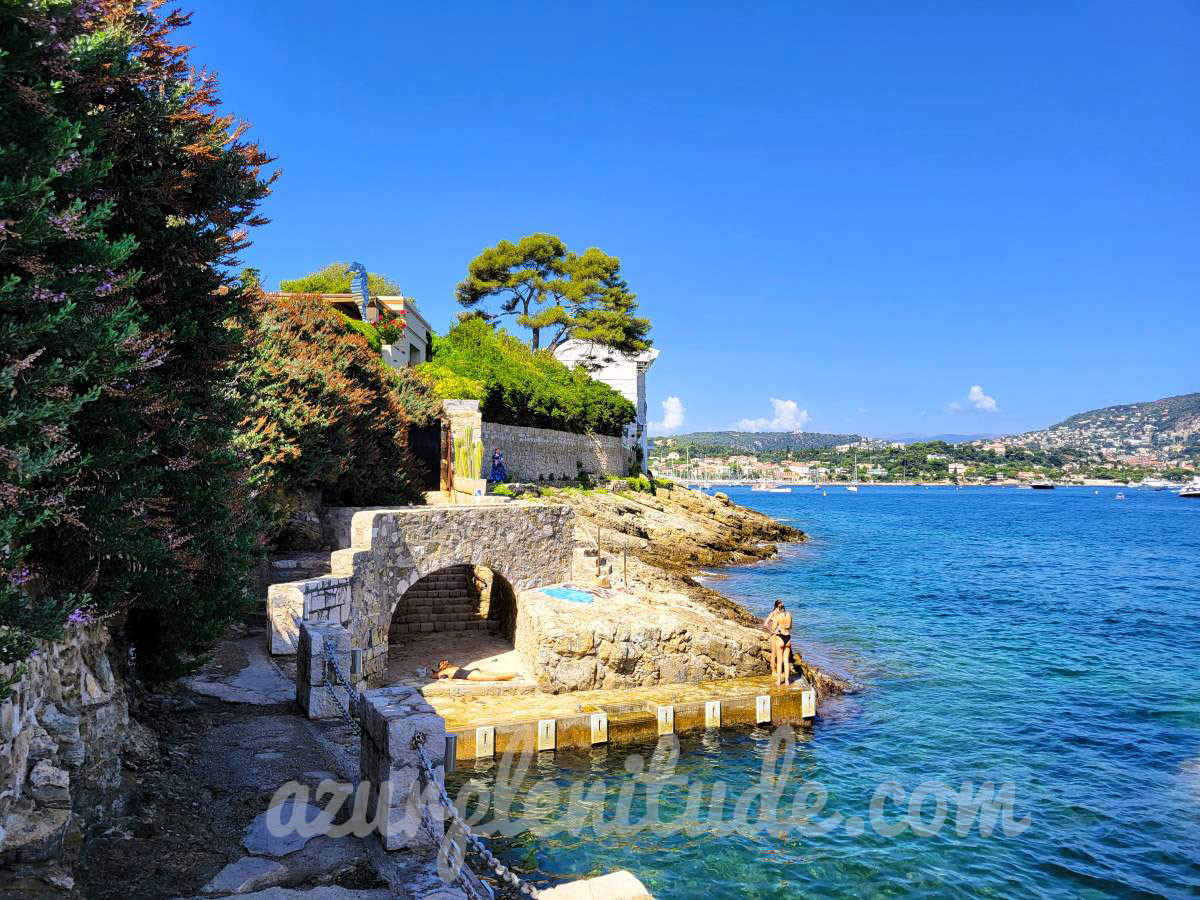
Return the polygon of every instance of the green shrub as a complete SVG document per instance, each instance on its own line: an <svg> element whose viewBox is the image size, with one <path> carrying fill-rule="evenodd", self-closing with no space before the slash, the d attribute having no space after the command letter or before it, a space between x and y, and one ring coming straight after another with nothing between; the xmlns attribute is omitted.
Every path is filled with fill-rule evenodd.
<svg viewBox="0 0 1200 900"><path fill-rule="evenodd" d="M301 296L278 301L262 299L257 307L255 327L247 334L247 356L238 369L236 384L247 413L236 446L249 459L254 485L260 490L276 521L287 508L287 498L302 489L320 489L330 503L352 505L418 502L420 480L407 445L407 426L428 420L437 403L430 386L415 375L395 371L384 365L362 337L347 333L338 314L313 296Z"/></svg>
<svg viewBox="0 0 1200 900"><path fill-rule="evenodd" d="M130 640L138 672L152 680L168 678L193 664L244 605L246 576L258 553L254 516L241 463L229 445L240 413L228 387L246 303L241 285L227 277L271 181L259 173L270 160L229 120L216 115L216 82L190 71L186 50L171 43L172 32L187 20L154 4L63 2L0 4L0 340L5 351L0 371L0 586L0 662L18 661L36 640L52 637L76 607L107 617Z"/></svg>
<svg viewBox="0 0 1200 900"><path fill-rule="evenodd" d="M493 494L501 496L513 497L515 495L511 487L504 483L499 483L492 490Z"/></svg>
<svg viewBox="0 0 1200 900"><path fill-rule="evenodd" d="M343 324L348 330L361 335L365 338L371 350L377 353L381 352L382 341L379 332L373 324L355 319L339 311L337 313Z"/></svg>
<svg viewBox="0 0 1200 900"><path fill-rule="evenodd" d="M319 270L296 279L280 281L280 291L311 294L332 293L351 293L352 276L347 262L333 262ZM398 285L385 275L368 272L368 292L373 295L400 295L401 291Z"/></svg>
<svg viewBox="0 0 1200 900"><path fill-rule="evenodd" d="M484 421L585 433L620 435L636 415L634 406L614 389L591 378L583 368L569 369L545 351L531 351L523 342L491 326L479 317L471 317L455 325L445 337L435 338L433 359L419 367L432 381L440 397L479 399Z"/></svg>

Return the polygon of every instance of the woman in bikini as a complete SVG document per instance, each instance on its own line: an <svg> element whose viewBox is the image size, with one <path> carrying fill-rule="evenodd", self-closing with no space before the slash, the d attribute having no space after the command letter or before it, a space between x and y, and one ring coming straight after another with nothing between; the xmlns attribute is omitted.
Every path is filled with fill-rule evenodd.
<svg viewBox="0 0 1200 900"><path fill-rule="evenodd" d="M791 636L792 618L781 600L776 600L772 611L766 619L765 626L771 636L771 668L776 684L785 687L789 681L789 673L791 662Z"/></svg>
<svg viewBox="0 0 1200 900"><path fill-rule="evenodd" d="M449 660L443 659L438 662L435 670L436 678L445 680L454 679L466 680L476 682L487 682L510 681L519 677L519 673L508 672L502 673L495 673L485 672L476 668L464 668L454 665Z"/></svg>

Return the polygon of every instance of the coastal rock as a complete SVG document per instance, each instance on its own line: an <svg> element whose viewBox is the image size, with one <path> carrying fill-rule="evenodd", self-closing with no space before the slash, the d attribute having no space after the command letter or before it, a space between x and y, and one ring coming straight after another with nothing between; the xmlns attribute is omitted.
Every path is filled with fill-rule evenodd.
<svg viewBox="0 0 1200 900"><path fill-rule="evenodd" d="M322 812L319 808L307 802L297 808L294 799L289 799L280 804L278 815L279 821L283 827L276 831L267 823L272 814L271 810L261 813L247 826L243 840L243 847L251 854L275 857L282 857L302 849L315 835L302 834L297 830L286 827L289 822L302 816L305 823L311 822Z"/></svg>
<svg viewBox="0 0 1200 900"><path fill-rule="evenodd" d="M287 869L276 861L259 857L248 856L226 866L209 882L201 889L201 893L242 894L276 884L286 875Z"/></svg>
<svg viewBox="0 0 1200 900"><path fill-rule="evenodd" d="M70 774L65 770L54 766L47 760L43 759L35 765L29 776L30 791L34 800L42 806L59 809L69 809L71 800L70 789Z"/></svg>

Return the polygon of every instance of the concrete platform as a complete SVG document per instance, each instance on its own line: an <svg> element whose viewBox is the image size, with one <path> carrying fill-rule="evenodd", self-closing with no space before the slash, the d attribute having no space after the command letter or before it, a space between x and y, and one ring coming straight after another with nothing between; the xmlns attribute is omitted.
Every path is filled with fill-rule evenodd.
<svg viewBox="0 0 1200 900"><path fill-rule="evenodd" d="M585 748L601 743L623 744L646 740L671 731L679 733L713 727L752 727L756 725L799 724L816 716L815 690L800 677L785 687L776 686L769 675L697 683L679 683L618 690L583 691L566 694L529 694L518 696L473 696L427 692L426 699L446 722L446 734L457 736L457 759L468 760L527 748L548 749Z"/></svg>

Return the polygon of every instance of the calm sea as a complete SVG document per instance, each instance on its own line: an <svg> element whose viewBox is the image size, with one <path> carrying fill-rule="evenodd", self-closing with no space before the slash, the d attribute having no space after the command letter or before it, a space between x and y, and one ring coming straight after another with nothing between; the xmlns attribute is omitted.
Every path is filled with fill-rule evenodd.
<svg viewBox="0 0 1200 900"><path fill-rule="evenodd" d="M861 682L860 693L825 703L814 729L800 734L781 810L790 814L797 789L808 784L802 806L828 792L824 808L808 820L815 825L839 816L842 825L777 833L650 832L520 834L494 843L503 857L543 885L624 867L636 873L659 898L894 895L1021 896L1197 895L1200 891L1200 503L1163 492L1077 488L1053 490L864 487L857 495L838 488L769 495L734 489L734 498L810 532L810 543L786 547L775 561L730 571L716 586L760 614L779 596L793 612L799 649ZM724 782L730 819L737 796L760 780L772 733L728 730L684 737L675 771L707 801L714 783ZM528 776L562 788L579 779L604 783L607 816L617 811L630 752L650 758L656 745L541 755ZM1011 784L1011 835L1003 834L1003 815L985 837L978 822L960 837L955 798L943 799L947 822L936 830L938 797L966 782ZM871 823L871 802L887 782L895 783L880 820L891 832L910 815L920 815L897 835L881 834ZM495 763L459 770L451 786L495 787ZM668 821L685 809L685 788L660 793L660 818ZM632 800L635 817L645 811L644 779Z"/></svg>

